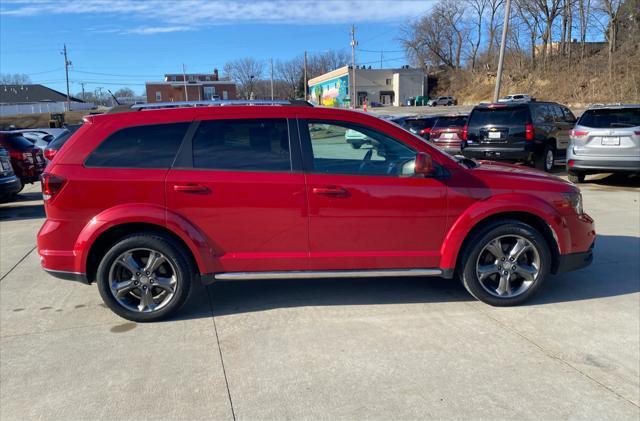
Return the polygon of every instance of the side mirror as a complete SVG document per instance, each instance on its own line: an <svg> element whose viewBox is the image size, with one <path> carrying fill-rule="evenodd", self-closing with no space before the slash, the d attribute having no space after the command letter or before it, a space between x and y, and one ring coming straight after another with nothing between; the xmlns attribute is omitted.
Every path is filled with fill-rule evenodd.
<svg viewBox="0 0 640 421"><path fill-rule="evenodd" d="M431 156L426 153L422 152L418 152L416 156L415 162L414 173L419 174L426 176L430 176L434 172L434 168L433 163Z"/></svg>

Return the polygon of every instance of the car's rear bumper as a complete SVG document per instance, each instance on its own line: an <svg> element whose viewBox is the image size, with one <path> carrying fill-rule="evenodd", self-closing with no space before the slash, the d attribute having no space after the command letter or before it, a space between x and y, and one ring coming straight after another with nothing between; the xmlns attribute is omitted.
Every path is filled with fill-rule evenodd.
<svg viewBox="0 0 640 421"><path fill-rule="evenodd" d="M528 150L517 148L485 147L464 147L461 152L464 156L468 158L496 160L521 161L530 161L532 158L532 153Z"/></svg>
<svg viewBox="0 0 640 421"><path fill-rule="evenodd" d="M601 159L580 159L575 157L575 155L570 157L567 163L567 168L569 171L574 170L581 170L610 171L619 171L640 172L640 160L623 160Z"/></svg>
<svg viewBox="0 0 640 421"><path fill-rule="evenodd" d="M82 273L54 270L43 268L47 273L55 277L60 279L78 282L86 284L89 284L86 274Z"/></svg>
<svg viewBox="0 0 640 421"><path fill-rule="evenodd" d="M4 197L9 196L16 193L20 190L21 184L19 179L14 175L6 177L0 178L0 197Z"/></svg>

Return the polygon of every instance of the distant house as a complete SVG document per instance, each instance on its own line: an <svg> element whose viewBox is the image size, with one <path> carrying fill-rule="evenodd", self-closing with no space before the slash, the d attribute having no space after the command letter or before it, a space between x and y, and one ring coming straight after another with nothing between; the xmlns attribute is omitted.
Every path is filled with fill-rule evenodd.
<svg viewBox="0 0 640 421"><path fill-rule="evenodd" d="M163 82L146 82L146 88L147 102L152 103L156 102L193 101L221 99L236 99L237 93L236 84L228 78L223 78L219 77L218 70L214 69L213 73L209 74L195 73L187 74L165 74Z"/></svg>
<svg viewBox="0 0 640 421"><path fill-rule="evenodd" d="M4 116L22 114L29 114L49 112L62 112L69 111L69 106L70 105L71 110L84 110L93 108L94 104L88 104L80 99L73 97L69 98L69 105L67 104L67 96L63 93L39 84L25 84L21 85L0 85L0 115Z"/></svg>
<svg viewBox="0 0 640 421"><path fill-rule="evenodd" d="M22 85L0 85L0 104L6 105L23 104L29 104L43 102L66 102L67 98L66 94L60 92L39 84L26 84ZM85 102L75 97L70 97L70 101L80 103Z"/></svg>

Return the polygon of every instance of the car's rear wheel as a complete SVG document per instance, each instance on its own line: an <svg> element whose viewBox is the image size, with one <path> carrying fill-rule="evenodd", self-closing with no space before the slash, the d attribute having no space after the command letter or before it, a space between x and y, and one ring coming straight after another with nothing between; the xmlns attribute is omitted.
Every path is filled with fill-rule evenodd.
<svg viewBox="0 0 640 421"><path fill-rule="evenodd" d="M568 180L572 182L573 183L583 183L585 180L586 175L584 172L576 171L570 171L568 174Z"/></svg>
<svg viewBox="0 0 640 421"><path fill-rule="evenodd" d="M466 289L475 297L481 301L494 306L509 306L521 304L527 300L539 290L550 270L551 264L551 254L545 239L536 229L522 222L513 220L497 221L477 232L468 242L461 256L460 265L461 278Z"/></svg>
<svg viewBox="0 0 640 421"><path fill-rule="evenodd" d="M185 253L183 247L170 238L154 233L139 233L126 237L111 247L100 262L97 272L97 283L100 294L105 304L117 314L126 319L138 322L148 322L160 320L169 316L177 311L187 299L195 272L193 265Z"/></svg>
<svg viewBox="0 0 640 421"><path fill-rule="evenodd" d="M542 155L537 157L535 163L535 167L540 170L547 172L551 172L554 166L556 155L556 150L554 146L547 144L544 148Z"/></svg>

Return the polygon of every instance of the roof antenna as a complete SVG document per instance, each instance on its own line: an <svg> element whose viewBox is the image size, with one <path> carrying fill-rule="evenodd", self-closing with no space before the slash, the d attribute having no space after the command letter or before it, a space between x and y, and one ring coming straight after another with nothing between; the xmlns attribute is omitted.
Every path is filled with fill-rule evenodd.
<svg viewBox="0 0 640 421"><path fill-rule="evenodd" d="M108 88L107 90L112 97L116 103L117 105L121 105L120 103L114 95Z"/></svg>

